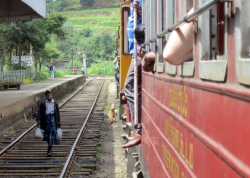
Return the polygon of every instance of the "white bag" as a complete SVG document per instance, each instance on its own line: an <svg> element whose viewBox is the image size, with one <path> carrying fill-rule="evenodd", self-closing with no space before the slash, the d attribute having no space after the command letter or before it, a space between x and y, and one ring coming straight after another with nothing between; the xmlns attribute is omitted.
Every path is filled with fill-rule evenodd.
<svg viewBox="0 0 250 178"><path fill-rule="evenodd" d="M35 133L35 137L38 138L42 138L43 136L41 131L40 128L36 128Z"/></svg>
<svg viewBox="0 0 250 178"><path fill-rule="evenodd" d="M62 139L62 129L60 128L57 129L58 138L61 139Z"/></svg>

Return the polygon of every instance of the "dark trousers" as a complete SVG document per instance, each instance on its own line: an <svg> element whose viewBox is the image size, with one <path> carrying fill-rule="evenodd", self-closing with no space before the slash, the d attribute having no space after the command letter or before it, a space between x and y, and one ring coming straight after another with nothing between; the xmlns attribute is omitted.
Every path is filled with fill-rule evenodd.
<svg viewBox="0 0 250 178"><path fill-rule="evenodd" d="M133 120L134 121L134 83L134 55L133 57L127 75L124 86L124 91L130 110L131 117ZM138 94L138 123L139 124L135 125L135 129L136 133L141 134L141 107L142 103L141 96L141 79L142 75L141 66L141 58L138 56Z"/></svg>

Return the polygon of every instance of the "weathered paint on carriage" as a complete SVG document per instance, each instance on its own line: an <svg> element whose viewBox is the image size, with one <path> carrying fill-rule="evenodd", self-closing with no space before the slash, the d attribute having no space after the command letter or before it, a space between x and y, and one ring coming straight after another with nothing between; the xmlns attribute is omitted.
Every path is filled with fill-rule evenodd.
<svg viewBox="0 0 250 178"><path fill-rule="evenodd" d="M204 178L217 177L250 177L250 156L249 147L250 139L248 136L248 127L250 111L250 103L249 96L244 99L240 99L240 95L248 94L243 90L238 91L233 89L229 86L223 86L230 88L230 92L222 92L221 87L208 84L204 87L202 81L197 82L190 80L182 82L182 83L168 77L163 78L155 74L153 79L153 75L143 75L143 90L142 94L143 100L143 110L142 114L143 122L143 133L141 148L148 167L151 177L172 177L176 178L193 177L200 177Z"/></svg>

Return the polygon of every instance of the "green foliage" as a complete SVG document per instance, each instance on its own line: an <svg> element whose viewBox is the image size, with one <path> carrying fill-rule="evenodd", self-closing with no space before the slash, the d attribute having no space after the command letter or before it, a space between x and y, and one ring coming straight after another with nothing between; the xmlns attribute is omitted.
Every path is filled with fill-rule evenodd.
<svg viewBox="0 0 250 178"><path fill-rule="evenodd" d="M89 27L87 28L82 29L82 31L80 31L80 35L86 37L87 38L91 36L92 35L92 31Z"/></svg>
<svg viewBox="0 0 250 178"><path fill-rule="evenodd" d="M81 45L82 46L87 58L88 64L95 62L96 62L99 60L104 60L102 61L109 60L113 60L114 56L113 54L114 54L116 42L115 41L115 37L114 35L110 35L106 33L102 34L104 35L97 35L91 36L91 37L84 40Z"/></svg>
<svg viewBox="0 0 250 178"><path fill-rule="evenodd" d="M90 66L92 67L87 68L87 74L90 75L112 75L114 72L114 65L112 61L98 61L98 63L94 63Z"/></svg>
<svg viewBox="0 0 250 178"><path fill-rule="evenodd" d="M98 0L59 0L54 1L50 0L46 0L47 4L47 10L49 13L57 11L63 11L76 10L94 8L102 8L115 7L117 8L121 2L121 0L104 1ZM96 2L98 1L98 3L93 3Z"/></svg>
<svg viewBox="0 0 250 178"><path fill-rule="evenodd" d="M120 2L114 2L112 5L111 3L109 7L114 7L119 8L120 4Z"/></svg>
<svg viewBox="0 0 250 178"><path fill-rule="evenodd" d="M65 32L62 27L63 27L63 25L67 20L68 19L64 16L53 13L54 14L49 15L45 20L45 22L44 26L47 31L49 34L53 34L57 35L60 39L64 39L65 37Z"/></svg>
<svg viewBox="0 0 250 178"><path fill-rule="evenodd" d="M41 72L35 72L35 76L34 80L37 81L39 81L44 80L48 78L48 72L43 72L45 71Z"/></svg>
<svg viewBox="0 0 250 178"><path fill-rule="evenodd" d="M24 78L24 82L27 84L32 83L34 82L32 78L27 78L25 80Z"/></svg>
<svg viewBox="0 0 250 178"><path fill-rule="evenodd" d="M101 146L97 146L96 149L97 154L104 153L104 151L102 147Z"/></svg>
<svg viewBox="0 0 250 178"><path fill-rule="evenodd" d="M65 75L69 75L70 74L69 71L64 70L62 71L56 70L54 72L55 74L55 78L59 78L65 76Z"/></svg>

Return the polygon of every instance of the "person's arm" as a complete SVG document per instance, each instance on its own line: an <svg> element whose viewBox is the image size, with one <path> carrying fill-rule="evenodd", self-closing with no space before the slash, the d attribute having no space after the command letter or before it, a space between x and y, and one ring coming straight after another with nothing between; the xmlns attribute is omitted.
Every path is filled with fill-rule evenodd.
<svg viewBox="0 0 250 178"><path fill-rule="evenodd" d="M154 52L150 52L146 54L145 55L142 60L141 63L142 67L145 72L150 72L154 73L154 65L156 56Z"/></svg>
<svg viewBox="0 0 250 178"><path fill-rule="evenodd" d="M172 32L163 51L163 56L164 60L174 65L180 65L184 62L188 60L191 60L193 55L193 38L194 34L193 29L193 22L191 22L183 25L177 29ZM189 14L193 12L194 11L193 7L188 13Z"/></svg>
<svg viewBox="0 0 250 178"><path fill-rule="evenodd" d="M135 0L133 4L130 5L133 7L134 7L137 13L137 15L140 19L141 15L141 11L142 13L141 9L142 5L142 1L140 0Z"/></svg>

